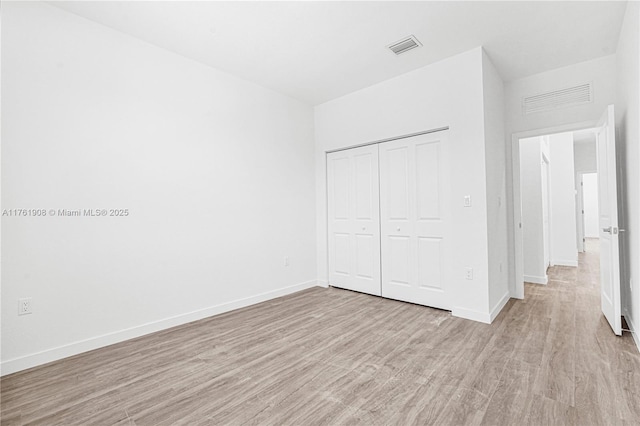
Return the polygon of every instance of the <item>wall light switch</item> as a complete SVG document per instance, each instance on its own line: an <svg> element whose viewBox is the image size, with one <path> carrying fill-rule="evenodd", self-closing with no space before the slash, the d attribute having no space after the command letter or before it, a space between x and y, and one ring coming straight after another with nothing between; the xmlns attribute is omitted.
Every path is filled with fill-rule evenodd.
<svg viewBox="0 0 640 426"><path fill-rule="evenodd" d="M471 196L469 195L465 195L464 198L464 207L471 207Z"/></svg>

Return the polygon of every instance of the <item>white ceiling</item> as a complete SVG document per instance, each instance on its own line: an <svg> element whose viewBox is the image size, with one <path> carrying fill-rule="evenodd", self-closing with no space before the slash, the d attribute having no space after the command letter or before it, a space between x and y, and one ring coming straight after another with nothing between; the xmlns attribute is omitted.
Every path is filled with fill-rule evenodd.
<svg viewBox="0 0 640 426"><path fill-rule="evenodd" d="M214 2L190 1L92 2L50 2L56 6L211 66L315 105L482 45L506 81L614 53L626 6L625 2L602 1L598 2L491 2L391 1L369 2ZM415 35L424 46L397 57L384 47L410 34Z"/></svg>

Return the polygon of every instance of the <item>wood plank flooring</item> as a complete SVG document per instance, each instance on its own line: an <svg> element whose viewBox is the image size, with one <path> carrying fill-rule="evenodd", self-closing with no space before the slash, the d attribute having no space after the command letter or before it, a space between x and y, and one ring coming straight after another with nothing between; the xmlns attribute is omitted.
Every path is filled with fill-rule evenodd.
<svg viewBox="0 0 640 426"><path fill-rule="evenodd" d="M629 334L614 336L600 311L597 249L591 241L590 252L580 256L580 268L555 267L550 270L550 283L546 286L527 284L525 300L511 300L492 326L453 317L447 312L336 289L313 289L20 372L1 379L1 425L154 425L177 424L263 425L391 425L429 424L544 425L640 424L640 355Z"/></svg>

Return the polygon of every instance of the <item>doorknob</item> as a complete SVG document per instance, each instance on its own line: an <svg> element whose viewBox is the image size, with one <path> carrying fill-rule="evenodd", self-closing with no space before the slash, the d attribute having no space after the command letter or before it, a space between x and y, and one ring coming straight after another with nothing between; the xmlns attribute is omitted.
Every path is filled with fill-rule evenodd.
<svg viewBox="0 0 640 426"><path fill-rule="evenodd" d="M610 226L607 228L602 228L602 231L607 233L611 233L612 231L612 227Z"/></svg>
<svg viewBox="0 0 640 426"><path fill-rule="evenodd" d="M397 231L400 231L402 229L399 227L397 227Z"/></svg>

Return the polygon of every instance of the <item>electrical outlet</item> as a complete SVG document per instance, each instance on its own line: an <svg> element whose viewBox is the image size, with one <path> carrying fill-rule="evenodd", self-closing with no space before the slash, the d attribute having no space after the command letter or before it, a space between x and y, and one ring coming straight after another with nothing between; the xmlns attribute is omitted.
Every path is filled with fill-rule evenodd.
<svg viewBox="0 0 640 426"><path fill-rule="evenodd" d="M18 315L22 315L31 314L32 312L32 298L22 298L18 300Z"/></svg>
<svg viewBox="0 0 640 426"><path fill-rule="evenodd" d="M289 258L290 257L286 256L284 258L284 264L285 268L287 266L289 266L290 262Z"/></svg>
<svg viewBox="0 0 640 426"><path fill-rule="evenodd" d="M465 278L468 280L473 280L473 269L471 268L465 268Z"/></svg>
<svg viewBox="0 0 640 426"><path fill-rule="evenodd" d="M469 195L465 195L464 198L464 207L471 207L471 196Z"/></svg>

